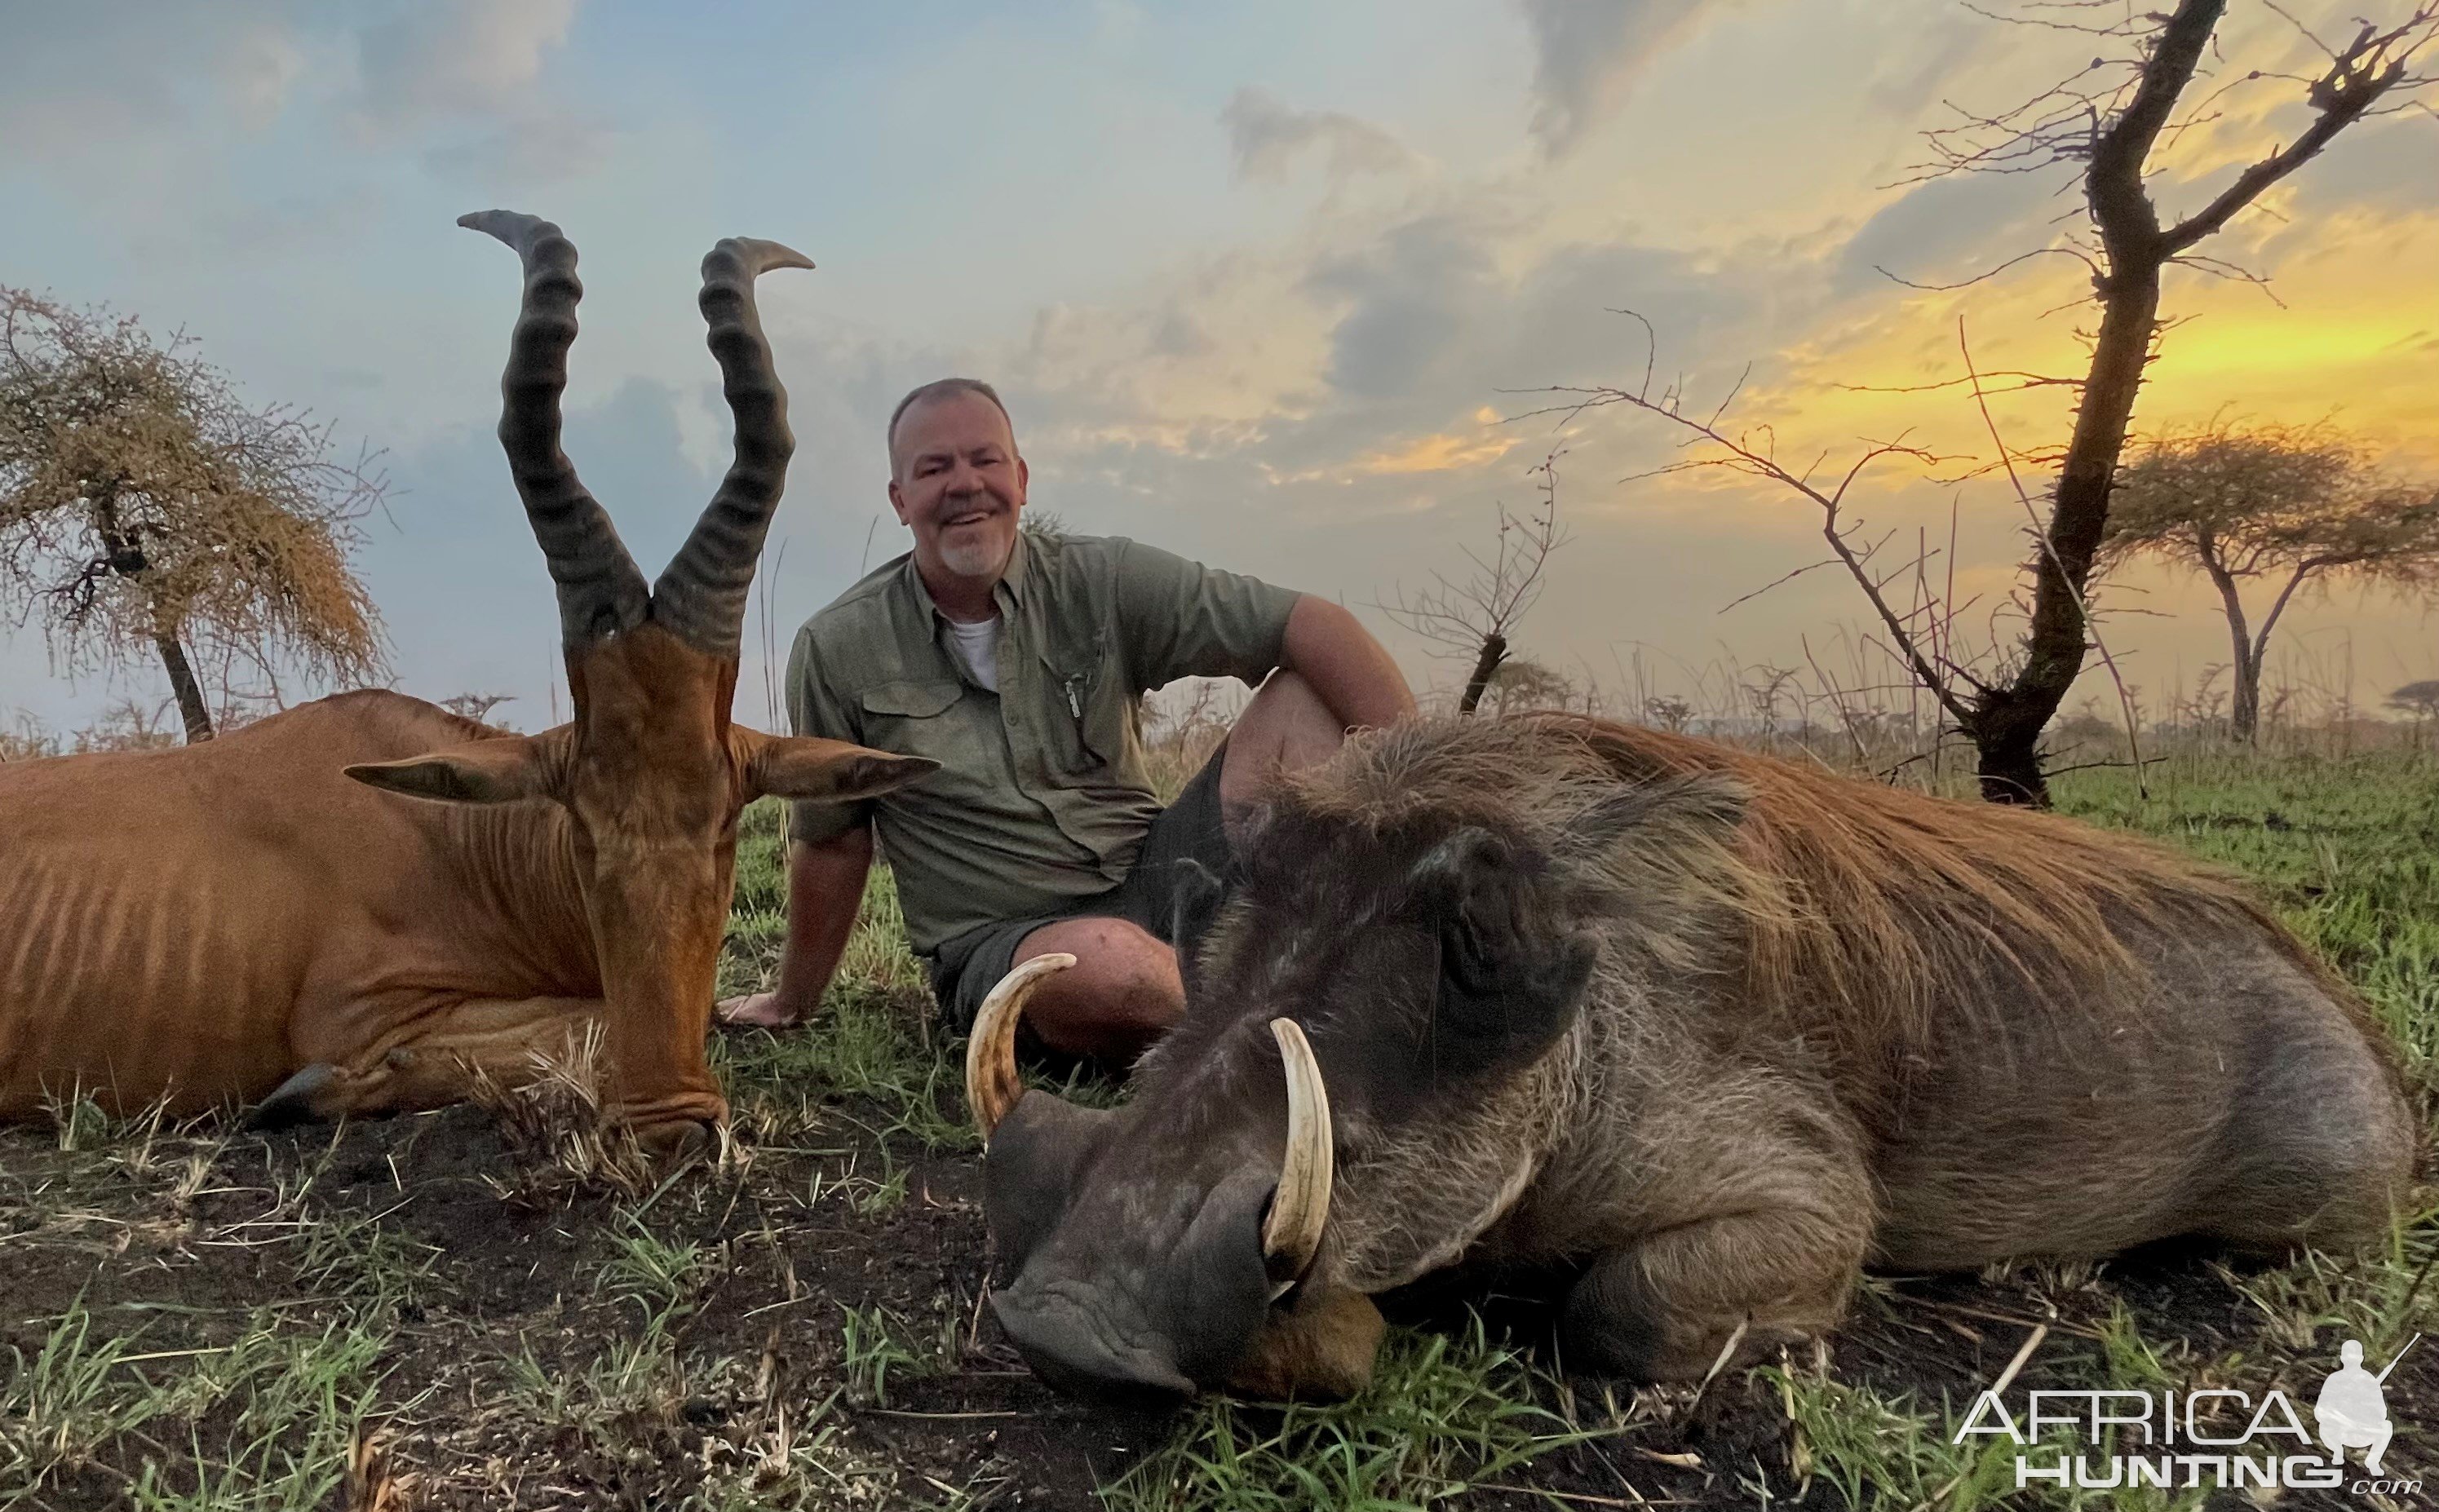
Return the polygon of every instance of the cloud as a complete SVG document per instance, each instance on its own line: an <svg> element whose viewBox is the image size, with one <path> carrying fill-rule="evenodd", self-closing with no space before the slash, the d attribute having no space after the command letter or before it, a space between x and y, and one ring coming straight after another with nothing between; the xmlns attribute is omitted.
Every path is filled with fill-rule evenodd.
<svg viewBox="0 0 2439 1512"><path fill-rule="evenodd" d="M538 112L525 115L498 129L432 148L421 156L424 168L435 176L508 191L581 177L599 169L610 159L616 135L606 123L590 117Z"/></svg>
<svg viewBox="0 0 2439 1512"><path fill-rule="evenodd" d="M1434 216L1396 227L1376 244L1325 260L1313 273L1310 286L1324 296L1345 300L1346 310L1332 330L1327 379L1340 394L1364 400L1395 399L1434 384L1456 347L1459 334L1499 297L1492 246L1480 228L1452 216Z"/></svg>
<svg viewBox="0 0 2439 1512"><path fill-rule="evenodd" d="M1393 451L1375 452L1353 464L1357 471L1372 474L1414 474L1461 470L1495 462L1522 442L1515 435L1441 434L1427 435ZM1494 412L1487 419L1496 420Z"/></svg>
<svg viewBox="0 0 2439 1512"><path fill-rule="evenodd" d="M202 8L173 0L115 5L32 5L10 8L7 47L0 47L0 139L20 161L71 160L116 152L134 139L187 127L210 111L225 112L243 129L259 131L277 116L305 68L306 55L292 28L290 7L276 0L243 0Z"/></svg>
<svg viewBox="0 0 2439 1512"><path fill-rule="evenodd" d="M1338 182L1361 173L1397 173L1416 166L1420 159L1390 133L1357 117L1337 112L1293 110L1270 93L1250 86L1237 89L1220 116L1229 132L1237 177L1240 180L1285 180L1297 159L1314 151L1323 157L1328 177Z"/></svg>
<svg viewBox="0 0 2439 1512"><path fill-rule="evenodd" d="M516 116L526 112L534 98L546 51L564 44L573 22L578 0L434 0L364 30L358 37L360 118L376 129L395 129L467 114Z"/></svg>
<svg viewBox="0 0 2439 1512"><path fill-rule="evenodd" d="M1916 283L1950 283L1976 276L2002 261L2050 243L2058 233L2047 222L2062 214L2074 218L2080 202L2057 191L2074 183L2067 174L1964 173L1918 184L1878 209L1857 230L1838 255L1835 283L1838 294L1851 294L1892 286L1888 276Z"/></svg>
<svg viewBox="0 0 2439 1512"><path fill-rule="evenodd" d="M1536 51L1534 133L1546 151L1555 156L1577 145L1594 125L1624 103L1634 83L1659 56L1692 34L1706 10L1718 9L1717 0L1521 0Z"/></svg>
<svg viewBox="0 0 2439 1512"><path fill-rule="evenodd" d="M2296 171L2295 207L2317 215L2349 205L2375 205L2393 211L2428 214L2431 207L2431 184L2439 167L2439 123L2423 115L2406 115L2356 127L2341 134L2322 155Z"/></svg>
<svg viewBox="0 0 2439 1512"><path fill-rule="evenodd" d="M419 139L429 143L420 155L424 170L438 177L507 193L580 176L598 169L612 155L615 133L597 113L568 108L556 100L543 80L549 57L567 44L579 0L436 0L363 29L357 36L357 88L347 115L367 140Z"/></svg>

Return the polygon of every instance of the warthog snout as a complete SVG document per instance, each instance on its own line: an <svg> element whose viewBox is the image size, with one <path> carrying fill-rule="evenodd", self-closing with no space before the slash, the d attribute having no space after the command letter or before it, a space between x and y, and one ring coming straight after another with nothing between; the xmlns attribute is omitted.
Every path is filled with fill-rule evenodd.
<svg viewBox="0 0 2439 1512"><path fill-rule="evenodd" d="M1088 1290L1072 1295L1056 1282L1030 1286L1022 1283L1013 1290L992 1296L993 1310L1029 1367L1055 1390L1073 1395L1164 1405L1194 1395L1196 1384L1179 1372L1167 1341L1138 1319L1113 1320L1113 1299Z"/></svg>
<svg viewBox="0 0 2439 1512"><path fill-rule="evenodd" d="M988 1194L998 1232L1018 1269L1012 1285L992 1296L994 1310L1029 1366L1057 1390L1143 1405L1165 1405L1223 1381L1261 1327L1275 1286L1264 1262L1261 1228L1273 1199L1273 1174L1247 1165L1209 1182L1089 1181L1067 1189L1058 1177L1093 1165L1095 1151L1060 1147L1084 1130L1054 1099L1033 1094L1006 1119L993 1138L989 1159L1004 1178Z"/></svg>
<svg viewBox="0 0 2439 1512"><path fill-rule="evenodd" d="M994 1310L1025 1361L1049 1384L1061 1391L1150 1406L1223 1384L1255 1349L1277 1302L1312 1265L1328 1216L1331 1162L1328 1105L1319 1067L1300 1028L1287 1020L1268 1027L1271 1116L1202 1138L1147 1130L1141 1117L1077 1107L1022 1087L1011 1061L1014 1028L1031 987L1073 962L1058 955L1022 964L981 1008L969 1055L969 1095L988 1139L986 1207L1003 1256L1016 1272L1011 1286L993 1296Z"/></svg>

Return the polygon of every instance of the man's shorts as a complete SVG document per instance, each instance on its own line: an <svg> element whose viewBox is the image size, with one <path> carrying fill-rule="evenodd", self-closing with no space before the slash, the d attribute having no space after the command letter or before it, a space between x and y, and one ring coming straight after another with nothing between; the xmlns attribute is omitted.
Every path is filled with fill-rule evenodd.
<svg viewBox="0 0 2439 1512"><path fill-rule="evenodd" d="M1164 942L1173 944L1178 883L1191 863L1220 878L1229 875L1231 861L1220 797L1220 774L1227 747L1224 739L1203 767L1149 827L1133 867L1114 889L1093 898L1080 899L1057 912L985 924L953 937L922 960L938 1002L942 1025L959 1034L970 1027L987 994L1010 970L1016 951L1026 935L1046 924L1072 917L1113 917L1131 922Z"/></svg>

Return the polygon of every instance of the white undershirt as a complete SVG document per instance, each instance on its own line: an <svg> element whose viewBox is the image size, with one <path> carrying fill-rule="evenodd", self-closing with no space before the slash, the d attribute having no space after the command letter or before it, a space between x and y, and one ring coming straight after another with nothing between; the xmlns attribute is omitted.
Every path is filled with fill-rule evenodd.
<svg viewBox="0 0 2439 1512"><path fill-rule="evenodd" d="M959 653L976 682L985 688L996 693L998 686L995 656L1003 621L995 614L990 619L971 624L950 621Z"/></svg>

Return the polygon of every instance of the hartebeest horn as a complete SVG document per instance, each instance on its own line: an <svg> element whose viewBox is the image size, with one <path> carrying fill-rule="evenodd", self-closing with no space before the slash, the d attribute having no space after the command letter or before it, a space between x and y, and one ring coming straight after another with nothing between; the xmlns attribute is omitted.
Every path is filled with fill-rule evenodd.
<svg viewBox="0 0 2439 1512"><path fill-rule="evenodd" d="M519 253L525 276L522 303L502 383L504 405L499 434L516 486L557 587L564 643L574 648L627 631L645 620L650 609L650 591L605 511L580 482L561 443L561 400L566 384L566 356L577 331L576 308L583 291L576 274L577 252L556 224L530 215L493 209L460 216L458 224L491 235Z"/></svg>
<svg viewBox="0 0 2439 1512"><path fill-rule="evenodd" d="M1024 1091L1016 1064L1015 1041L1025 1003L1041 980L1076 965L1076 955L1053 952L1028 959L1012 969L990 990L978 1011L967 1046L966 1083L969 1105L986 1147L1002 1119Z"/></svg>
<svg viewBox="0 0 2439 1512"><path fill-rule="evenodd" d="M709 506L653 586L653 618L703 652L733 658L739 654L749 589L770 523L781 494L794 443L787 422L785 390L777 379L754 296L754 279L769 268L813 268L812 261L777 242L729 238L719 242L703 260L700 306L708 326L707 343L722 369L724 394L735 418L734 461Z"/></svg>
<svg viewBox="0 0 2439 1512"><path fill-rule="evenodd" d="M1300 1024L1281 1017L1270 1023L1278 1045L1286 1076L1289 1126L1281 1173L1262 1232L1262 1248L1268 1269L1274 1278L1273 1297L1283 1294L1309 1267L1320 1247L1328 1214L1333 1180L1333 1134L1326 1091L1319 1066Z"/></svg>

